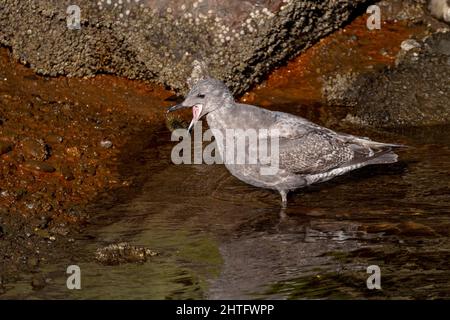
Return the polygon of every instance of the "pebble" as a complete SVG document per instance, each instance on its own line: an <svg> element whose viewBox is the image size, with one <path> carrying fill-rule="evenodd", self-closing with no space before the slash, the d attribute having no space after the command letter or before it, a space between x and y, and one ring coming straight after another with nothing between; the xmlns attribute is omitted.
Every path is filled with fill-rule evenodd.
<svg viewBox="0 0 450 320"><path fill-rule="evenodd" d="M34 290L38 290L44 288L46 284L46 282L44 278L40 277L36 277L32 279L31 284L31 285Z"/></svg>
<svg viewBox="0 0 450 320"><path fill-rule="evenodd" d="M12 144L8 143L9 142L0 141L0 155L10 152L12 149Z"/></svg>
<svg viewBox="0 0 450 320"><path fill-rule="evenodd" d="M417 223L412 221L408 221L400 224L399 226L402 235L417 236L435 236L436 232L430 227L420 223Z"/></svg>
<svg viewBox="0 0 450 320"><path fill-rule="evenodd" d="M146 262L148 257L158 255L158 253L147 248L133 246L127 243L119 243L117 244L112 244L106 247L97 249L95 259L100 263L107 265L117 265L123 263L141 263Z"/></svg>
<svg viewBox="0 0 450 320"><path fill-rule="evenodd" d="M35 257L31 257L27 259L27 265L30 267L34 268L38 266L39 264L39 259Z"/></svg>
<svg viewBox="0 0 450 320"><path fill-rule="evenodd" d="M41 140L29 139L27 139L22 142L22 149L26 157L32 159L41 161L46 160L49 156L48 146Z"/></svg>
<svg viewBox="0 0 450 320"><path fill-rule="evenodd" d="M51 165L42 161L33 160L29 160L24 163L24 167L31 170L43 172L51 173L55 171L55 168Z"/></svg>
<svg viewBox="0 0 450 320"><path fill-rule="evenodd" d="M404 40L401 44L401 49L405 51L409 51L416 48L421 48L421 45L416 40L412 39L406 39L408 40Z"/></svg>
<svg viewBox="0 0 450 320"><path fill-rule="evenodd" d="M103 140L100 142L100 146L107 149L111 148L113 145L113 143L109 140Z"/></svg>
<svg viewBox="0 0 450 320"><path fill-rule="evenodd" d="M58 144L63 142L63 137L60 136L55 134L50 134L52 135L47 136L46 141L51 144Z"/></svg>
<svg viewBox="0 0 450 320"><path fill-rule="evenodd" d="M74 180L75 178L70 168L69 167L64 165L64 166L61 167L60 171L62 175L65 180L70 181Z"/></svg>
<svg viewBox="0 0 450 320"><path fill-rule="evenodd" d="M40 230L41 229L46 229L51 221L52 219L48 217L42 216L39 225Z"/></svg>
<svg viewBox="0 0 450 320"><path fill-rule="evenodd" d="M70 147L66 148L66 153L70 156L74 157L75 158L79 158L81 157L81 153L77 147Z"/></svg>

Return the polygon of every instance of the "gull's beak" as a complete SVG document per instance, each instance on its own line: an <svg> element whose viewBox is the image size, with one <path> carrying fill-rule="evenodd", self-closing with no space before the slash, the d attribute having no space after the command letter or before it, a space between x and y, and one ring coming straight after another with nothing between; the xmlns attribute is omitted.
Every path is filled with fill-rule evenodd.
<svg viewBox="0 0 450 320"><path fill-rule="evenodd" d="M191 132L191 130L197 122L199 119L201 115L203 106L199 104L200 105L196 105L192 106L192 108L193 117L188 128L188 132ZM167 114L174 111L185 108L190 108L191 106L186 106L182 104L178 104L169 108L166 112L166 114Z"/></svg>
<svg viewBox="0 0 450 320"><path fill-rule="evenodd" d="M199 119L201 115L202 111L202 105L194 105L192 108L193 117L190 124L188 128L188 132L191 132L191 130L197 122Z"/></svg>
<svg viewBox="0 0 450 320"><path fill-rule="evenodd" d="M178 104L176 105L175 105L169 108L166 112L166 114L167 114L176 110L178 110L184 108L188 108L191 106L185 106L182 104Z"/></svg>

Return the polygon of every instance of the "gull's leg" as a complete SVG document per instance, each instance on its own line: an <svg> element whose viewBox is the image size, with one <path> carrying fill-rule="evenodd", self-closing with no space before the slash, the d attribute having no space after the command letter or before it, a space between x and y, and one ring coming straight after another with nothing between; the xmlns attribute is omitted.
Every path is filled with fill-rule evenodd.
<svg viewBox="0 0 450 320"><path fill-rule="evenodd" d="M287 191L283 190L279 190L282 200L282 207L285 208L287 207Z"/></svg>

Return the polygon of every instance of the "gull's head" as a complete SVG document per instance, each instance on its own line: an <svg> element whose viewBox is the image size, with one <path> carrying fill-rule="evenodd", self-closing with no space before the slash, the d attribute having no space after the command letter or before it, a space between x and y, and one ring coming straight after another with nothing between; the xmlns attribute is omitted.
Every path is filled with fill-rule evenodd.
<svg viewBox="0 0 450 320"><path fill-rule="evenodd" d="M216 79L211 78L207 78L197 82L191 89L183 102L169 108L167 112L171 112L183 108L192 108L193 117L188 129L190 131L198 120L207 114L227 105L234 103L234 100L232 94L224 83Z"/></svg>

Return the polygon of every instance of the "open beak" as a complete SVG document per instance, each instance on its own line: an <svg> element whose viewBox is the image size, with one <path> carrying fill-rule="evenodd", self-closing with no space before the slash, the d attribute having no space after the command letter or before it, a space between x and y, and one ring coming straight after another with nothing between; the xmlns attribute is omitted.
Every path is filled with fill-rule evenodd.
<svg viewBox="0 0 450 320"><path fill-rule="evenodd" d="M192 106L192 109L193 117L188 128L188 132L191 132L191 130L195 125L199 119L201 115L202 111L202 105L200 104L198 105L196 105ZM183 108L188 108L191 106L186 106L182 104L178 104L169 108L166 112L166 114Z"/></svg>
<svg viewBox="0 0 450 320"><path fill-rule="evenodd" d="M201 115L202 111L202 105L194 105L192 108L193 117L190 124L188 128L188 132L191 132L191 130L197 122L199 119Z"/></svg>

